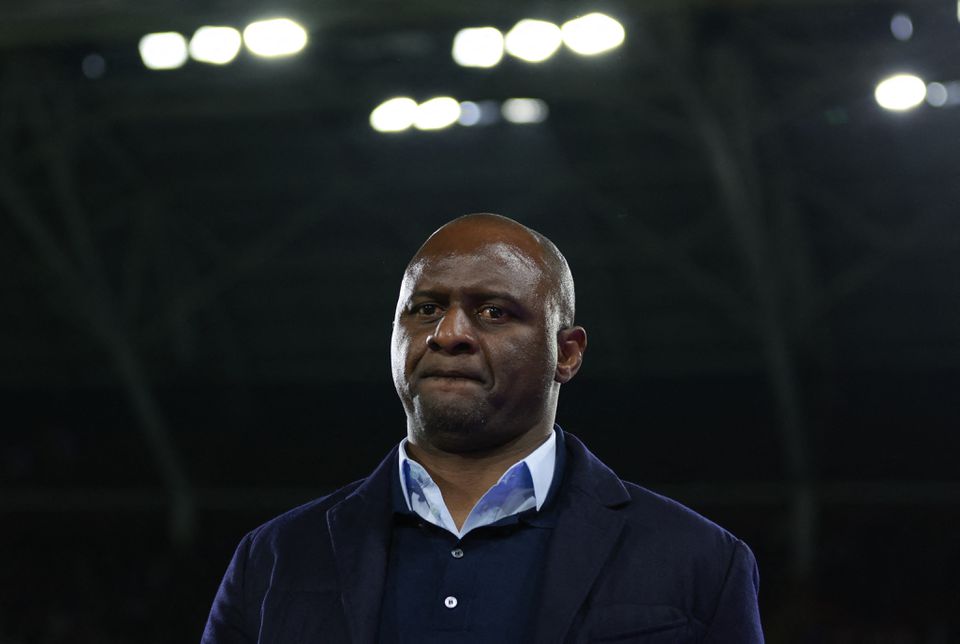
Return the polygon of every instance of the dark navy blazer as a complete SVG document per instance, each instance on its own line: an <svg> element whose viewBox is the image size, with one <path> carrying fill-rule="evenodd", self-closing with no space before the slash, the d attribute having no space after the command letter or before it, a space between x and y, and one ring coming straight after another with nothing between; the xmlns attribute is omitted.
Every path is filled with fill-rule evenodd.
<svg viewBox="0 0 960 644"><path fill-rule="evenodd" d="M547 551L540 594L533 617L536 644L599 642L754 644L763 642L757 603L758 574L755 559L746 545L726 531L678 503L620 479L571 434L561 433L567 452L567 466L557 500L557 521ZM277 517L246 535L238 546L215 598L202 640L203 644L256 644L375 643L393 518L391 491L397 456L395 448L368 478Z"/></svg>

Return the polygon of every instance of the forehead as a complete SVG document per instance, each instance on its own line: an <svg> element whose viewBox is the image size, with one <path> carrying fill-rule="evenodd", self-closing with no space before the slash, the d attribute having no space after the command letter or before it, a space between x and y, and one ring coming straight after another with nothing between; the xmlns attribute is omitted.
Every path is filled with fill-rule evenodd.
<svg viewBox="0 0 960 644"><path fill-rule="evenodd" d="M466 291L492 289L524 295L532 295L541 291L546 280L544 268L540 260L532 256L528 251L508 242L495 241L466 248L426 247L418 254L405 273L400 297L407 297L416 290L461 290Z"/></svg>

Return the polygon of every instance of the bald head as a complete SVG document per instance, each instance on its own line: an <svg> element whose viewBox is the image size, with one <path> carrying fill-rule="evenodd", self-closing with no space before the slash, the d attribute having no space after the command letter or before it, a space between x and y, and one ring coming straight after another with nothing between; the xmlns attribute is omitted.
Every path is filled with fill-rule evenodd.
<svg viewBox="0 0 960 644"><path fill-rule="evenodd" d="M412 258L407 271L416 266L424 257L439 254L453 256L459 253L470 252L480 246L496 244L514 248L519 262L524 258L538 268L546 284L550 309L555 315L559 329L569 328L574 325L575 309L575 291L573 278L567 261L553 242L540 233L504 216L490 213L476 213L462 216L447 223L432 234Z"/></svg>

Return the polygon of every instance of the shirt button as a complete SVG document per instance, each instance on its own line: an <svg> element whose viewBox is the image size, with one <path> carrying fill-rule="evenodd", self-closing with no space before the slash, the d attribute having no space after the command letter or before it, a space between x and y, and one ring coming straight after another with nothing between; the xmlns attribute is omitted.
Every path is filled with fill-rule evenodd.
<svg viewBox="0 0 960 644"><path fill-rule="evenodd" d="M453 557L458 559L463 557L464 556L464 552L461 548L457 548L453 550L452 549L451 554Z"/></svg>
<svg viewBox="0 0 960 644"><path fill-rule="evenodd" d="M444 604L447 608L451 609L455 608L458 604L457 597L449 596L444 599Z"/></svg>

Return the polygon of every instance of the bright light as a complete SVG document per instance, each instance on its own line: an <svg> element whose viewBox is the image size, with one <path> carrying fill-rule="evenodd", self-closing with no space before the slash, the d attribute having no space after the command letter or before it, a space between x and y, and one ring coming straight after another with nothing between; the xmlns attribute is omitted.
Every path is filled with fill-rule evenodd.
<svg viewBox="0 0 960 644"><path fill-rule="evenodd" d="M542 62L554 54L562 43L562 37L560 29L557 25L545 21L525 19L517 23L507 34L505 40L506 51L512 55L528 62Z"/></svg>
<svg viewBox="0 0 960 644"><path fill-rule="evenodd" d="M458 121L460 125L470 127L476 125L480 122L482 115L481 107L475 103L470 101L464 101L460 103L460 115Z"/></svg>
<svg viewBox="0 0 960 644"><path fill-rule="evenodd" d="M923 80L916 76L908 74L901 74L887 78L877 85L875 92L875 99L880 106L886 109L894 111L904 111L916 107L924 100L926 93L926 85Z"/></svg>
<svg viewBox="0 0 960 644"><path fill-rule="evenodd" d="M421 130L437 130L450 126L457 122L461 114L461 108L459 103L456 99L449 97L437 97L421 103L417 108L413 126Z"/></svg>
<svg viewBox="0 0 960 644"><path fill-rule="evenodd" d="M487 68L495 66L502 59L504 50L504 39L500 30L490 27L464 29L458 32L454 39L452 50L453 59L461 66Z"/></svg>
<svg viewBox="0 0 960 644"><path fill-rule="evenodd" d="M926 99L928 104L934 107L943 107L948 102L949 96L948 90L944 84L936 82L932 82L927 85L926 92Z"/></svg>
<svg viewBox="0 0 960 644"><path fill-rule="evenodd" d="M907 41L912 37L914 29L913 23L909 15L902 13L897 13L892 18L890 24L891 33L898 41Z"/></svg>
<svg viewBox="0 0 960 644"><path fill-rule="evenodd" d="M524 124L539 123L545 120L548 114L548 108L545 102L539 99L523 98L513 98L504 101L501 110L503 117L508 121L517 124Z"/></svg>
<svg viewBox="0 0 960 644"><path fill-rule="evenodd" d="M960 105L960 81L941 82L934 82L927 85L926 99L928 104L935 107L955 107Z"/></svg>
<svg viewBox="0 0 960 644"><path fill-rule="evenodd" d="M413 99L406 97L397 97L388 100L376 107L370 114L370 125L379 132L397 132L405 130L411 127L417 114L417 104Z"/></svg>
<svg viewBox="0 0 960 644"><path fill-rule="evenodd" d="M242 39L239 31L231 27L223 27L206 26L198 28L189 42L189 54L196 61L222 65L231 62L238 54L242 44Z"/></svg>
<svg viewBox="0 0 960 644"><path fill-rule="evenodd" d="M277 57L295 54L302 50L306 45L308 38L307 32L301 25L287 18L279 18L250 23L243 31L243 40L249 50L254 54L265 57Z"/></svg>
<svg viewBox="0 0 960 644"><path fill-rule="evenodd" d="M592 13L566 22L561 28L563 41L571 50L582 55L593 55L608 51L621 45L625 38L625 32L623 26L613 18L600 13Z"/></svg>
<svg viewBox="0 0 960 644"><path fill-rule="evenodd" d="M139 42L139 52L144 65L149 69L162 70L179 68L185 63L188 57L187 40L180 34L176 32L163 32L144 35Z"/></svg>

